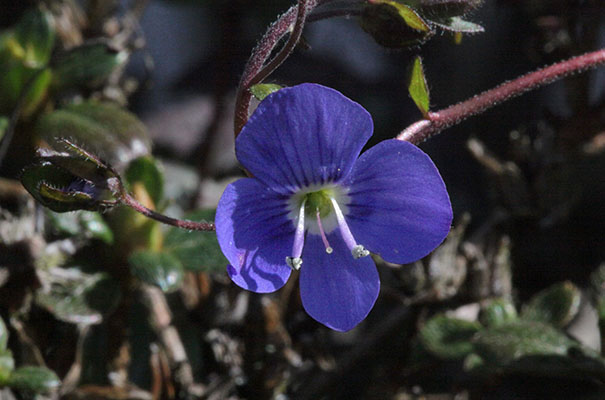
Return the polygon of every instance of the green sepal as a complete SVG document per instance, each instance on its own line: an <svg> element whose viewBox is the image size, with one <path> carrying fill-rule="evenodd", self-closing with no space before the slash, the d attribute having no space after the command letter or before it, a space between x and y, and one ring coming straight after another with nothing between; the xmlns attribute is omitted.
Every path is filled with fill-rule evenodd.
<svg viewBox="0 0 605 400"><path fill-rule="evenodd" d="M410 96L424 117L427 118L430 104L429 90L424 72L421 56L417 56L413 61L408 81L408 89Z"/></svg>
<svg viewBox="0 0 605 400"><path fill-rule="evenodd" d="M427 21L426 21L415 11L410 7L391 0L373 0L363 8L360 22L362 29L372 36L376 42L385 47L392 48L398 48L414 46L423 43L435 33Z"/></svg>
<svg viewBox="0 0 605 400"><path fill-rule="evenodd" d="M483 0L421 0L420 12L426 17L430 19L434 18L439 19L445 19L458 16L462 16L472 10L477 8L482 5Z"/></svg>
<svg viewBox="0 0 605 400"><path fill-rule="evenodd" d="M78 210L103 211L117 204L117 200L113 196L112 191L102 188L96 187L93 182L82 179L48 161L42 160L25 168L21 176L21 182L28 192L39 202L44 206L56 212L65 212Z"/></svg>
<svg viewBox="0 0 605 400"><path fill-rule="evenodd" d="M485 31L481 25L468 21L464 20L459 17L453 17L448 19L438 20L438 19L429 21L433 24L444 30L453 32L458 33L464 33L468 34L481 33Z"/></svg>
<svg viewBox="0 0 605 400"><path fill-rule="evenodd" d="M283 88L281 85L269 83L259 84L254 85L249 89L253 96L257 99L261 101L265 98L270 94L275 92Z"/></svg>

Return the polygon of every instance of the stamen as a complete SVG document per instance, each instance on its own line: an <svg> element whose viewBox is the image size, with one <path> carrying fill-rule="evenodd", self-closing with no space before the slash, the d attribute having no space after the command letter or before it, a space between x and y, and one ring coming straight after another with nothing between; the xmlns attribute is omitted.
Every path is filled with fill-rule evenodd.
<svg viewBox="0 0 605 400"><path fill-rule="evenodd" d="M324 230L320 216L320 211L317 207L316 212L317 222L320 232L323 243L326 249L326 253L330 254L333 252L333 248L331 247Z"/></svg>
<svg viewBox="0 0 605 400"><path fill-rule="evenodd" d="M357 243L350 230L343 214L337 202L334 198L330 197L331 202L334 209L342 237L347 247L351 250L352 256L356 259L367 256L370 254L368 250L365 249L363 245Z"/></svg>
<svg viewBox="0 0 605 400"><path fill-rule="evenodd" d="M298 270L299 270L302 264L302 258L298 257L286 257L286 264L292 269L297 271Z"/></svg>
<svg viewBox="0 0 605 400"><path fill-rule="evenodd" d="M292 257L286 257L286 264L295 270L299 270L302 263L302 259L301 257L303 249L304 244L305 222L305 213L306 197L300 206L298 219L295 233L293 246L292 253Z"/></svg>

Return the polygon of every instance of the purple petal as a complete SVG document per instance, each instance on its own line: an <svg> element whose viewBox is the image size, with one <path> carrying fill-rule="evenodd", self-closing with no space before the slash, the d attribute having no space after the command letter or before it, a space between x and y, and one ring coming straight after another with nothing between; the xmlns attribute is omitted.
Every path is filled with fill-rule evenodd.
<svg viewBox="0 0 605 400"><path fill-rule="evenodd" d="M362 148L372 134L373 126L369 113L358 104L332 89L316 84L302 84L290 88L286 88L270 95L261 102L237 138L236 143L236 155L241 164L257 178L276 191L283 193L290 193L301 187L328 182L337 182L349 173Z"/></svg>
<svg viewBox="0 0 605 400"><path fill-rule="evenodd" d="M327 237L334 250L332 254L327 254L320 236L309 234L306 239L300 275L300 290L303 305L308 314L319 322L334 330L341 331L348 331L361 322L368 314L376 301L380 287L379 277L374 263L371 257L365 257L355 260L346 246L339 233L335 231Z"/></svg>
<svg viewBox="0 0 605 400"><path fill-rule="evenodd" d="M352 172L347 181L350 188L347 221L357 241L371 251L378 254L387 261L397 263L409 263L427 255L443 241L449 232L452 219L452 208L444 183L438 171L430 158L418 148L410 143L396 140L388 140L382 142L364 153L357 161Z"/></svg>
<svg viewBox="0 0 605 400"><path fill-rule="evenodd" d="M231 264L228 268L228 272L234 283L243 288L258 293L272 292L282 287L289 278L291 270L285 263L285 258L291 254L294 234L294 226L288 216L287 202L285 197L274 192L253 178L243 178L227 186L218 204L215 220L218 242L225 256Z"/></svg>

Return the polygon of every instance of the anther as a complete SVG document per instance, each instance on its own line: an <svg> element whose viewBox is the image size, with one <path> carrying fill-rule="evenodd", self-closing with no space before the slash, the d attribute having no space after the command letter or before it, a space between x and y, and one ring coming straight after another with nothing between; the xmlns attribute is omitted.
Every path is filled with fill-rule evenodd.
<svg viewBox="0 0 605 400"><path fill-rule="evenodd" d="M303 249L304 244L305 222L304 220L305 216L305 210L306 198L302 203L300 207L298 219L296 228L295 233L293 246L292 253L292 257L286 257L286 264L294 270L299 270L303 261L301 257Z"/></svg>
<svg viewBox="0 0 605 400"><path fill-rule="evenodd" d="M354 246L352 250L351 251L354 258L354 259L358 259L362 257L368 256L370 253L369 251L365 249L363 245L359 245Z"/></svg>
<svg viewBox="0 0 605 400"><path fill-rule="evenodd" d="M300 268L302 264L302 258L298 257L286 257L286 264L293 270L298 271Z"/></svg>
<svg viewBox="0 0 605 400"><path fill-rule="evenodd" d="M356 259L367 256L370 254L368 250L365 249L363 245L357 244L355 239L352 234L350 230L343 214L337 202L334 198L330 198L331 202L333 206L339 227L342 237L347 247L351 250L352 256Z"/></svg>

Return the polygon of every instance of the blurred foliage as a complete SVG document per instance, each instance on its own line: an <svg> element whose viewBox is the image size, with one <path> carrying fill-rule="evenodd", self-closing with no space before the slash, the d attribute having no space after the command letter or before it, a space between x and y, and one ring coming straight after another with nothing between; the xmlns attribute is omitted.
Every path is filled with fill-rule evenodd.
<svg viewBox="0 0 605 400"><path fill-rule="evenodd" d="M484 197L487 210L460 216L448 238L431 256L405 267L378 262L383 292L367 321L345 336L321 328L303 312L295 279L274 295L255 295L235 288L225 275L226 261L212 232L190 232L162 225L116 203L115 185L118 180L145 207L194 221L214 220L213 196L236 172L236 168L197 179L194 167L175 162L170 149L155 149L167 159L155 158L148 129L126 106L145 82L134 81L126 71L134 52L145 54L139 21L146 2L31 0L11 7L19 13L2 17L7 25L0 35L0 398L134 399L204 398L209 399L401 399L604 398L605 366L601 353L605 342L605 274L602 212L604 156L603 98L588 103L589 79L569 79L561 100L571 106L566 116L533 116L495 146L483 137L466 141L475 163L470 167L461 162L467 182L481 182L481 195L453 187L452 195ZM464 35L482 32L479 0L376 0L339 3L379 45L412 51L388 54L411 66L397 87L386 77L375 86L359 85L360 92L394 85L400 96L406 90L424 116L440 90L456 90L458 86L430 88L419 53L443 34L459 39ZM603 8L594 0L579 3L566 0L519 2L500 0L514 9L525 39L519 46L539 66L597 46ZM230 93L240 75L221 80L232 65L239 66L243 32L266 23L292 2L176 0L160 2L163 7L200 7L219 22L226 48L211 56L217 70L207 78ZM264 82L250 89L259 101L283 85ZM210 103L218 115L231 98L215 94ZM431 64L453 67L458 60L432 55ZM328 68L323 72L350 84L350 76ZM217 116L208 129L217 132L222 122ZM496 123L480 128L504 134ZM298 79L278 76L289 85ZM459 153L448 155L458 163Z"/></svg>

